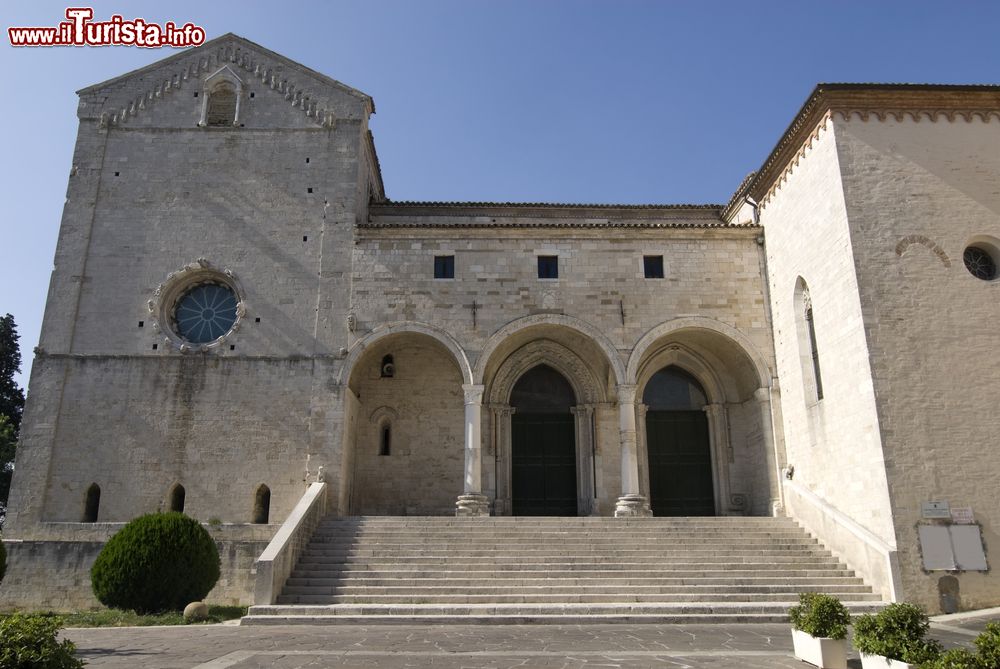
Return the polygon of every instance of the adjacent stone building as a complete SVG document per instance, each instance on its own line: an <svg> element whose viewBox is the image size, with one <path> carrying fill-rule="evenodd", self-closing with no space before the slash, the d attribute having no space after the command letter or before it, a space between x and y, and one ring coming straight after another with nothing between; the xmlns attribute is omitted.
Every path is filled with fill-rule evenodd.
<svg viewBox="0 0 1000 669"><path fill-rule="evenodd" d="M325 480L334 515L788 515L798 520L888 599L911 599L932 609L1000 605L1000 580L969 562L926 572L918 532L972 519L986 546L1000 544L995 402L1000 318L1000 86L819 85L764 163L723 205L614 205L394 202L386 198L369 123L372 98L235 35L228 35L80 92L80 124L39 348L36 352L5 533L12 564L0 598L16 605L89 604L86 568L109 533L140 512L177 508L208 523L225 551L217 599L249 600L253 561L312 481Z"/></svg>

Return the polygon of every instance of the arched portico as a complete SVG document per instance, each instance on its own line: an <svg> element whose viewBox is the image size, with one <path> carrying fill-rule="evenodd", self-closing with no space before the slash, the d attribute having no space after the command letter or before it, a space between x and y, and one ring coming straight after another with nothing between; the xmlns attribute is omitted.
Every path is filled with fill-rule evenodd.
<svg viewBox="0 0 1000 669"><path fill-rule="evenodd" d="M441 515L452 512L455 498L463 492L464 464L463 399L472 371L463 349L450 335L435 326L419 323L394 323L377 328L353 345L339 374L344 405L343 456L341 468L340 508L344 514Z"/></svg>
<svg viewBox="0 0 1000 669"><path fill-rule="evenodd" d="M601 399L592 405L581 399L577 424L583 439L589 438L592 445L592 477L587 486L578 489L592 491L595 496L589 504L589 514L599 514L597 497L608 491L600 479L619 480L615 515L648 515L648 506L639 489L634 403L635 384L627 382L627 371L621 355L608 337L599 329L580 319L560 314L537 314L515 320L502 327L488 340L473 369L473 378L485 388L490 387L502 364L515 352L535 340L547 339L577 353L594 378L594 387L600 389ZM609 413L617 411L618 415L615 439L619 456L618 476L607 475L598 464L599 446L598 433L611 431L613 418ZM500 449L509 437L504 432L504 426L510 422L504 413L510 408L501 404L494 406L494 438L499 437ZM501 491L502 481L497 479L496 489L501 511L505 502ZM493 474L503 476L502 462Z"/></svg>
<svg viewBox="0 0 1000 669"><path fill-rule="evenodd" d="M650 455L646 416L647 406L641 401L650 379L663 370L675 369L689 375L704 390L706 404L702 407L707 423L716 514L767 514L780 496L778 474L781 462L776 449L771 412L771 375L766 361L746 335L731 326L706 318L690 317L665 322L647 332L637 343L628 361L627 374L636 386L636 416L640 489L648 497L650 489Z"/></svg>
<svg viewBox="0 0 1000 669"><path fill-rule="evenodd" d="M515 455L514 415L517 409L512 400L515 390L526 375L541 367L548 367L563 378L570 388L575 406L566 407L572 416L573 446L575 465L576 515L597 515L599 507L596 501L599 474L596 461L595 410L607 404L607 384L601 381L598 370L571 349L558 341L546 338L532 340L508 354L487 380L486 400L490 413L490 450L494 455L489 478L493 482L495 494L494 511L497 515L509 515L515 512L514 495L514 472L517 465ZM531 411L530 407L522 407L522 411Z"/></svg>

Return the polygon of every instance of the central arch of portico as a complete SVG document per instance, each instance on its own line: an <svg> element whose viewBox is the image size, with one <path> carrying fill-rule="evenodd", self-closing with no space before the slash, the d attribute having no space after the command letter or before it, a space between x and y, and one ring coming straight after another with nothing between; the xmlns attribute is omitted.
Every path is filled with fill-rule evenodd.
<svg viewBox="0 0 1000 669"><path fill-rule="evenodd" d="M595 502L598 476L595 459L594 408L607 402L607 390L591 367L578 355L564 345L551 339L534 339L514 351L504 359L492 376L485 396L489 415L490 450L493 454L492 479L495 485L494 514L509 515L515 511L513 478L515 437L512 428L517 410L510 402L516 386L528 373L541 367L553 370L570 384L576 404L569 409L572 415L575 462L575 489L577 493L575 515L589 515L597 513L598 506Z"/></svg>

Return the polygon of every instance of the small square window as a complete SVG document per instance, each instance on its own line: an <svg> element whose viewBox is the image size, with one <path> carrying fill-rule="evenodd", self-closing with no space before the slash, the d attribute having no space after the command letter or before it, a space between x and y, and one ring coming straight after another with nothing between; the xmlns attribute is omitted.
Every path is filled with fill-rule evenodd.
<svg viewBox="0 0 1000 669"><path fill-rule="evenodd" d="M454 279L454 255L449 255L445 256L434 256L434 278L439 279Z"/></svg>
<svg viewBox="0 0 1000 669"><path fill-rule="evenodd" d="M660 279L664 278L664 271L663 258L662 254L657 256L643 256L644 276L648 279Z"/></svg>
<svg viewBox="0 0 1000 669"><path fill-rule="evenodd" d="M537 256L538 274L538 278L543 279L554 279L558 278L558 256Z"/></svg>

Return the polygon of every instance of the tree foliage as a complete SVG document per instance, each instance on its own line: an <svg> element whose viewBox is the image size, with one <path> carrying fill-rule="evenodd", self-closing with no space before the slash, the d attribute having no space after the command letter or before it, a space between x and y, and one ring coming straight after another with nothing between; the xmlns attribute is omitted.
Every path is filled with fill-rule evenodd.
<svg viewBox="0 0 1000 669"><path fill-rule="evenodd" d="M24 404L24 393L14 380L14 375L20 372L21 356L18 343L19 338L13 316L7 314L0 318L0 523L5 516L7 503L13 470L14 455Z"/></svg>
<svg viewBox="0 0 1000 669"><path fill-rule="evenodd" d="M179 512L146 514L129 522L105 544L92 567L91 579L95 595L106 606L145 613L181 610L190 602L202 600L214 586L220 575L220 562L217 546L207 531L195 520Z"/></svg>
<svg viewBox="0 0 1000 669"><path fill-rule="evenodd" d="M16 436L19 430L25 400L23 391L14 380L14 375L21 371L21 356L19 348L19 337L13 316L9 313L0 318L0 415L9 417Z"/></svg>

